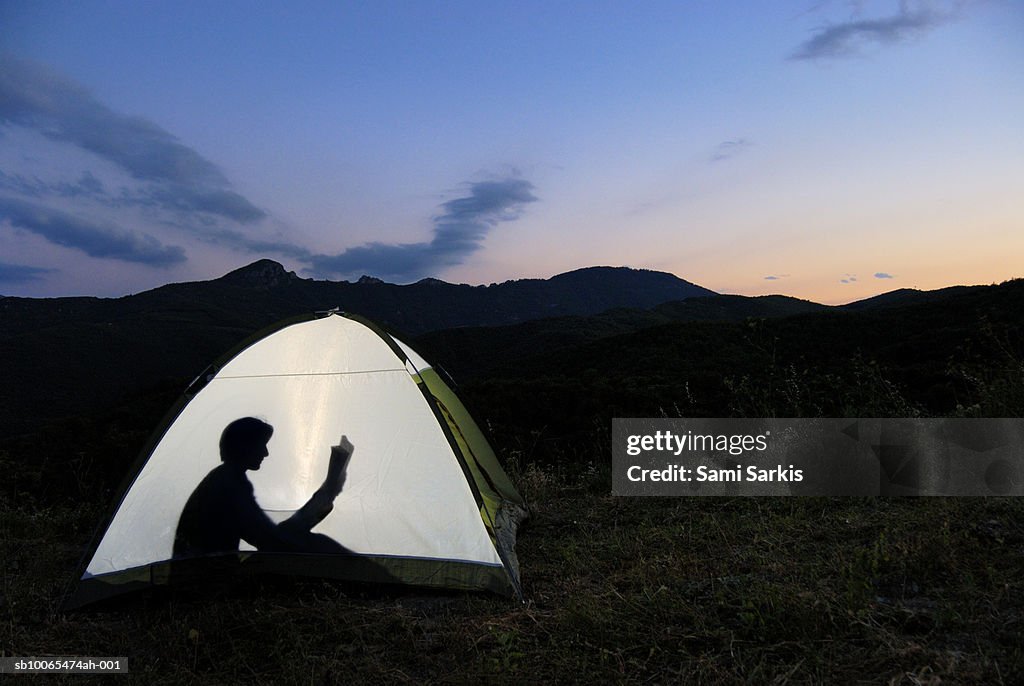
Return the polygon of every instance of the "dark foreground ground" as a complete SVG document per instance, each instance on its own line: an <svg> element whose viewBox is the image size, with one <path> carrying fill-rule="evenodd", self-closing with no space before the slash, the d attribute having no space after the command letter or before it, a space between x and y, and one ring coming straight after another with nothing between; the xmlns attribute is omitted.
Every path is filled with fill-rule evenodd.
<svg viewBox="0 0 1024 686"><path fill-rule="evenodd" d="M0 502L0 558L3 566L0 631L4 656L126 656L132 672L116 683L254 683L258 684L409 683L635 683L1020 684L1024 676L1024 499L784 499L616 499L598 474L561 474L532 467L514 476L534 510L518 544L527 603L484 595L356 588L331 582L265 578L203 589L144 595L88 612L59 614L58 601L106 503L41 509ZM115 677L51 676L8 677L9 681L89 684Z"/></svg>

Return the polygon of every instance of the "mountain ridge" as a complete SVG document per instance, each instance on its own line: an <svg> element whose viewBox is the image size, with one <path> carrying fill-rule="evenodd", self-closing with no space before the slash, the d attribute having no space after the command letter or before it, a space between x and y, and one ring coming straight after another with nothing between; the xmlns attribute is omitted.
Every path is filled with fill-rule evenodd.
<svg viewBox="0 0 1024 686"><path fill-rule="evenodd" d="M463 358L462 371L482 373L499 361L509 367L545 352L569 351L603 338L670 323L731 322L824 314L837 318L857 313L786 296L719 295L670 274L611 267L585 268L547 279L528 279L487 286L456 285L440 281L399 286L364 278L354 283L306 280L270 260L260 260L213 280L172 284L117 299L81 297L45 299L0 298L0 374L10 392L0 398L0 435L34 430L49 421L113 407L161 383L175 388L256 331L290 317L339 307L392 328L402 339L426 342L425 351L436 354L436 361ZM952 300L983 295L988 287L954 289L930 297L926 291L913 298ZM866 310L884 309L899 313L900 297L865 304Z"/></svg>
<svg viewBox="0 0 1024 686"><path fill-rule="evenodd" d="M292 316L339 308L385 325L409 338L427 331L458 327L508 325L550 316L586 316L619 307L643 309L712 291L665 273L608 268L578 270L566 278L511 281L490 286L456 285L437 280L405 285L387 284L371 277L354 283L303 279L273 260L259 260L212 280L170 284L120 298L73 297L36 299L12 297L0 299L0 374L14 392L0 398L1 432L13 432L50 420L116 404L148 385L191 377L229 349L258 330Z"/></svg>
<svg viewBox="0 0 1024 686"><path fill-rule="evenodd" d="M366 274L356 282L306 279L270 259L260 259L214 279L172 283L121 297L74 296L51 298L30 298L15 296L0 298L0 316L4 316L16 332L26 325L43 325L53 317L81 317L91 321L121 320L128 313L213 310L228 316L233 308L245 319L259 318L265 324L296 314L335 308L359 314L412 335L427 331L462 326L511 324L542 317L593 314L616 307L647 307L695 296L715 295L715 292L667 273L621 267L587 267L544 279L519 279L488 285L455 284L431 278L411 284L391 284Z"/></svg>

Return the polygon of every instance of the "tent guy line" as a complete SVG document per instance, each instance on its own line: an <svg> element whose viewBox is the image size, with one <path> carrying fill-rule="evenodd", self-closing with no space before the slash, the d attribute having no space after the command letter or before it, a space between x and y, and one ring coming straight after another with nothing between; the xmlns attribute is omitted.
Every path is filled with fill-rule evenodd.
<svg viewBox="0 0 1024 686"><path fill-rule="evenodd" d="M244 379L286 377L321 376L335 376L360 375L382 373L398 373L403 372L408 373L405 368L387 368L368 370L340 371L332 372L303 372L271 374L259 374L228 376L218 376L217 378L221 380L228 379Z"/></svg>

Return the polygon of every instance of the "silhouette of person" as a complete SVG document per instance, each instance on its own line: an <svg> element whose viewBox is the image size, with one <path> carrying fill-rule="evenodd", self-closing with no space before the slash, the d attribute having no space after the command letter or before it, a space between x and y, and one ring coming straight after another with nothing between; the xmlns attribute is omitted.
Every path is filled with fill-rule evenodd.
<svg viewBox="0 0 1024 686"><path fill-rule="evenodd" d="M258 470L269 453L267 445L273 433L273 426L256 418L246 417L230 422L222 433L219 444L222 463L208 473L191 494L179 518L173 549L173 558L184 558L216 553L237 551L241 540L245 540L259 551L349 554L349 550L325 535L312 533L311 529L329 514L344 482L344 474L335 484L326 484L316 491L305 505L284 522L276 525L257 504L252 485L246 476L247 470ZM352 454L353 446L344 436L338 446L332 446L332 453Z"/></svg>

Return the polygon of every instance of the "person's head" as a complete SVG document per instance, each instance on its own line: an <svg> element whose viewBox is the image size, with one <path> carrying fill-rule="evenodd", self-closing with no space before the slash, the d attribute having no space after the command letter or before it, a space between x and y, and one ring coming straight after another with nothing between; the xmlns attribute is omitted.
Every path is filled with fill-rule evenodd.
<svg viewBox="0 0 1024 686"><path fill-rule="evenodd" d="M227 425L221 435L219 445L221 460L226 463L233 464L248 470L258 470L263 460L268 454L267 445L273 433L273 427L264 421L251 417L245 417L234 421Z"/></svg>

